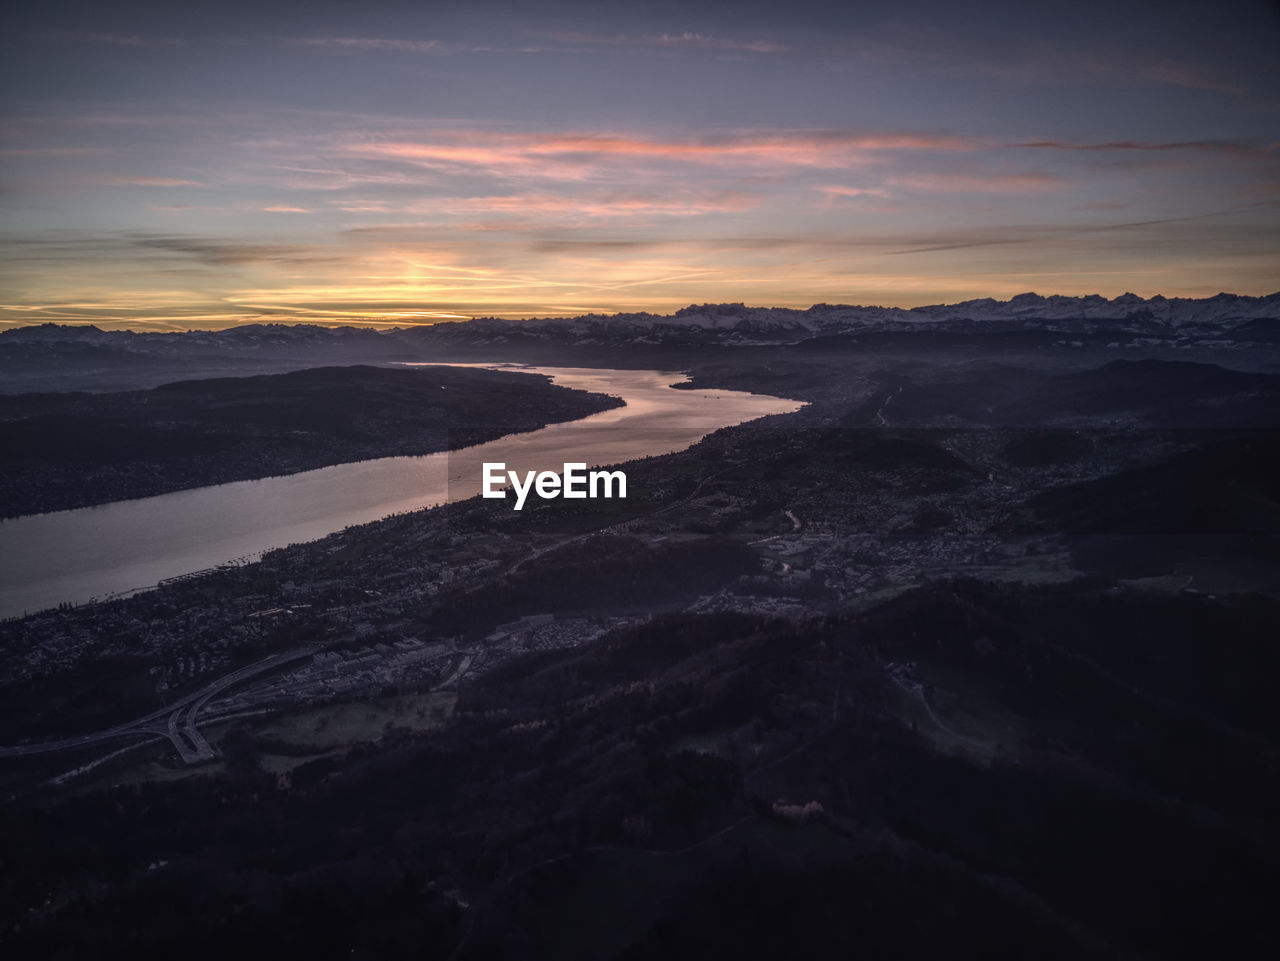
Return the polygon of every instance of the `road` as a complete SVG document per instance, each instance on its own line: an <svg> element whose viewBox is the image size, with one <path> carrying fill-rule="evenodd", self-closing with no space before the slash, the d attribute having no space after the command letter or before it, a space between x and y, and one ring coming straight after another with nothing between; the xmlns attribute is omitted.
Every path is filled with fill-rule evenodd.
<svg viewBox="0 0 1280 961"><path fill-rule="evenodd" d="M903 388L899 387L891 394L887 396L884 402L875 414L875 420L878 426L888 426L887 419L885 413L895 396L901 393Z"/></svg>
<svg viewBox="0 0 1280 961"><path fill-rule="evenodd" d="M112 738L159 734L169 738L185 763L196 763L213 758L216 754L196 726L196 718L214 696L236 684L285 664L316 653L318 644L273 655L224 675L203 688L159 710L129 722L85 735L22 745L0 747L0 758L27 756L77 748Z"/></svg>
<svg viewBox="0 0 1280 961"><path fill-rule="evenodd" d="M784 511L784 515L792 522L792 530L786 535L775 535L749 542L750 546L754 546L775 541L785 536L793 535L799 532L802 526L800 519L794 513L789 509Z"/></svg>

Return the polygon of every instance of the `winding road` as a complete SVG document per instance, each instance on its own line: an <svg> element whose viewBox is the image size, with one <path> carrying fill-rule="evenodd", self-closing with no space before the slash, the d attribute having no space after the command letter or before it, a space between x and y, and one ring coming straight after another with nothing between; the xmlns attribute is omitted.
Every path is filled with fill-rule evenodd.
<svg viewBox="0 0 1280 961"><path fill-rule="evenodd" d="M161 735L168 737L184 762L190 764L200 763L217 756L196 725L197 717L214 697L229 688L248 679L317 652L320 647L312 645L273 655L224 675L203 688L159 710L129 722L89 734L29 744L0 747L0 758L27 756L78 748L112 738Z"/></svg>

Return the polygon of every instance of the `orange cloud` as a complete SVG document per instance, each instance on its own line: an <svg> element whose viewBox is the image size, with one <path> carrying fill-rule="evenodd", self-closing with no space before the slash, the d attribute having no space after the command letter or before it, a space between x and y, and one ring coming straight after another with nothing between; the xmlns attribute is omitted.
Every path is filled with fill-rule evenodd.
<svg viewBox="0 0 1280 961"><path fill-rule="evenodd" d="M820 185L814 188L825 197L824 201L821 205L821 209L825 211L836 205L842 199L852 199L870 197L885 199L889 196L887 190L875 188L862 188L839 185Z"/></svg>
<svg viewBox="0 0 1280 961"><path fill-rule="evenodd" d="M456 198L445 198L431 204L414 207L408 212L473 213L566 214L593 217L644 215L666 215L687 216L717 212L730 212L750 209L759 204L759 198L743 193L720 192L690 196L659 196L636 194L610 194L591 197L576 197L559 194L537 193Z"/></svg>

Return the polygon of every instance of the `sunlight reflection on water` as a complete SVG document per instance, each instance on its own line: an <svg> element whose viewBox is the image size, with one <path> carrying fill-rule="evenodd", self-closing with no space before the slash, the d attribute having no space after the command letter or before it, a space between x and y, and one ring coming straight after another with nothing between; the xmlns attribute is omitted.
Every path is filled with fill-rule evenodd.
<svg viewBox="0 0 1280 961"><path fill-rule="evenodd" d="M338 465L291 475L223 484L92 507L0 521L0 617L154 586L162 579L261 554L266 549L314 540L350 526L478 495L483 461L504 461L514 469L560 471L565 462L583 461L592 466L615 464L686 448L715 430L771 414L788 413L803 405L787 399L725 390L676 390L670 384L688 381L684 374L657 371L477 365L546 373L559 385L623 397L627 405L574 421L501 438L475 447L415 457L392 457Z"/></svg>

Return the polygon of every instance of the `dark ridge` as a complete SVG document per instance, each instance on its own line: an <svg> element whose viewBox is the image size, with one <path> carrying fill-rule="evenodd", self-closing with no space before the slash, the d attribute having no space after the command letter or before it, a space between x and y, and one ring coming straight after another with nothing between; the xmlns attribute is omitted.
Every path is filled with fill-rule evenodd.
<svg viewBox="0 0 1280 961"><path fill-rule="evenodd" d="M561 388L530 374L447 368L387 368L358 366L311 369L282 374L176 382L148 390L109 394L65 393L0 396L0 516L12 516L91 505L213 484L297 472L340 463L397 455L417 455L468 446L511 433L578 418L620 404L617 399Z"/></svg>

